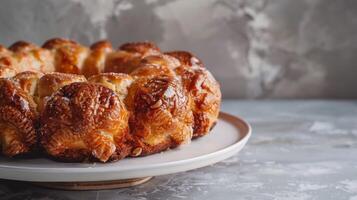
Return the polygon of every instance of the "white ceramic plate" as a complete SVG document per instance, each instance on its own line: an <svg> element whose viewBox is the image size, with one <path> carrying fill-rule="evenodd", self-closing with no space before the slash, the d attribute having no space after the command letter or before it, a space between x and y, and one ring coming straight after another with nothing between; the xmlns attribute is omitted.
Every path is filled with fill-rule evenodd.
<svg viewBox="0 0 357 200"><path fill-rule="evenodd" d="M225 113L221 113L217 124L210 134L204 137L194 140L189 144L173 150L169 150L161 153L144 157L134 158L127 158L117 162L104 164L100 163L87 164L77 163L62 163L42 158L30 159L14 159L0 158L0 178L14 180L38 182L77 182L118 180L145 177L161 175L180 172L194 169L210 165L223 160L235 154L241 150L248 140L251 134L251 129L248 123L241 119Z"/></svg>

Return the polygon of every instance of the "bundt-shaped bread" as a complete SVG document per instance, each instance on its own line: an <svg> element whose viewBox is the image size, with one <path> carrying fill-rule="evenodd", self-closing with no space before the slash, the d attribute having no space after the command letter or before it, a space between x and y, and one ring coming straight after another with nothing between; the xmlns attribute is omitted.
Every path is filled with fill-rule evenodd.
<svg viewBox="0 0 357 200"><path fill-rule="evenodd" d="M218 117L221 98L220 86L200 60L189 52L179 51L162 53L158 47L152 43L147 42L127 43L115 50L108 41L99 41L88 48L74 41L58 38L47 41L42 47L24 41L16 42L8 48L0 46L0 110L0 135L3 155L10 156L29 152L36 147L37 141L41 150L53 158L64 161L84 161L88 160L104 162L123 158L127 156L145 156L187 143L193 138L204 136L212 129ZM35 137L36 130L40 137Z"/></svg>

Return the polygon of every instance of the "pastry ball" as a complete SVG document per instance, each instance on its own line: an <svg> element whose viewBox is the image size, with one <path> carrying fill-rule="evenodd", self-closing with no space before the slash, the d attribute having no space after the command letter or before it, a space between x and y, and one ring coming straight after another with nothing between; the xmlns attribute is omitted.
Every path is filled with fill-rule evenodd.
<svg viewBox="0 0 357 200"><path fill-rule="evenodd" d="M113 49L111 43L107 41L103 40L95 43L90 47L91 51L87 59L86 60L82 69L82 74L88 77L104 72L105 64L107 57L107 55L113 51Z"/></svg>
<svg viewBox="0 0 357 200"><path fill-rule="evenodd" d="M14 76L15 75L20 71L17 66L17 62L15 58L11 54L3 53L5 54L0 54L0 78L9 78Z"/></svg>
<svg viewBox="0 0 357 200"><path fill-rule="evenodd" d="M10 46L9 48L13 53L12 57L15 58L16 62L16 68L18 68L20 72L27 71L33 71L45 73L55 71L54 61L54 57L52 53L47 49L40 48L40 47L34 44L28 42L22 41L18 41Z"/></svg>
<svg viewBox="0 0 357 200"><path fill-rule="evenodd" d="M117 160L126 156L130 151L128 128L128 113L125 107L113 90L98 84L90 83L73 83L63 87L49 99L40 117L41 122L40 127L41 144L45 151L52 157L63 161L78 162L90 160L105 162L112 160Z"/></svg>
<svg viewBox="0 0 357 200"><path fill-rule="evenodd" d="M12 81L13 79L25 92L34 97L36 97L39 95L37 94L38 90L37 89L38 83L40 79L43 75L43 73L39 72L29 71L26 71L19 73L12 77Z"/></svg>
<svg viewBox="0 0 357 200"><path fill-rule="evenodd" d="M18 41L16 42L11 45L10 44L9 50L10 50L15 53L28 52L38 48L35 44L29 42L23 41Z"/></svg>
<svg viewBox="0 0 357 200"><path fill-rule="evenodd" d="M125 73L129 74L141 66L142 58L149 56L156 55L161 55L160 51L158 47L151 43L145 42L141 42L137 43L127 43L123 45L119 48L120 50L110 53L107 56L104 72L108 72Z"/></svg>
<svg viewBox="0 0 357 200"><path fill-rule="evenodd" d="M55 38L50 40L49 40L43 44L43 48L51 50L55 55L54 61L55 65L55 71L65 73L80 74L82 70L83 64L85 60L89 54L89 49L72 40L68 40L60 38Z"/></svg>
<svg viewBox="0 0 357 200"><path fill-rule="evenodd" d="M180 66L180 62L175 58L171 56L165 55L151 55L153 56L148 56L142 59L140 63L135 70L131 72L132 77L133 76L158 76L160 75L175 76L175 72L172 70Z"/></svg>
<svg viewBox="0 0 357 200"><path fill-rule="evenodd" d="M130 86L128 95L125 101L127 107L131 114L129 121L130 130L134 141L132 156L142 156L151 154L162 151L169 148L173 148L185 143L189 143L192 136L192 126L193 118L189 103L188 97L184 94L184 90L180 81L174 77L166 76L157 76L155 77L143 77L138 79Z"/></svg>
<svg viewBox="0 0 357 200"><path fill-rule="evenodd" d="M7 48L1 45L0 46L0 78L9 78L15 75L18 71L18 69L13 65L17 63L16 62L14 58L12 56L12 52L7 49Z"/></svg>
<svg viewBox="0 0 357 200"><path fill-rule="evenodd" d="M54 72L52 73L48 73L41 77L39 81L38 82L37 90L38 98L38 107L39 111L42 111L45 105L48 98L62 87L66 85L68 85L75 82L85 82L86 78L82 75L70 74L64 73Z"/></svg>
<svg viewBox="0 0 357 200"><path fill-rule="evenodd" d="M214 126L217 120L219 113L221 101L221 93L219 84L214 78L209 71L202 67L198 66L192 66L190 67L184 65L175 69L176 73L180 76L184 86L191 100L191 109L193 113L194 118L193 131L193 138L201 137L207 134Z"/></svg>
<svg viewBox="0 0 357 200"><path fill-rule="evenodd" d="M141 55L137 53L132 53L125 51L120 51L120 50L108 54L106 59L105 64L104 72L126 73L126 74L130 73L137 68L137 67L140 63L141 59Z"/></svg>
<svg viewBox="0 0 357 200"><path fill-rule="evenodd" d="M35 129L37 124L37 118L36 105L31 96L29 95L19 87L17 83L9 79L0 79L0 139L1 153L6 156L12 157L17 155L31 152L35 148L37 140L36 133Z"/></svg>
<svg viewBox="0 0 357 200"><path fill-rule="evenodd" d="M132 42L130 43L126 43L120 46L119 49L125 51L133 53L137 53L143 56L144 57L151 55L161 55L159 47L154 44L155 43L147 42Z"/></svg>
<svg viewBox="0 0 357 200"><path fill-rule="evenodd" d="M164 54L167 55L174 57L179 60L182 65L191 66L198 66L203 67L203 64L200 59L199 59L189 52L183 51L171 51L173 52L168 52Z"/></svg>

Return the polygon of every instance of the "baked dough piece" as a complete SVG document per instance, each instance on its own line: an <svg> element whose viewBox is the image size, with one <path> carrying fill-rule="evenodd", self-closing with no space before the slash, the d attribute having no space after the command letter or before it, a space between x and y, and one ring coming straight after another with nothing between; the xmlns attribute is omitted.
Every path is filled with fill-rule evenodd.
<svg viewBox="0 0 357 200"><path fill-rule="evenodd" d="M108 54L109 54L114 51L110 42L104 40L95 43L90 47L91 51L88 58L87 58L85 62L82 70L82 74L88 77L99 74L99 73L104 72L104 70Z"/></svg>
<svg viewBox="0 0 357 200"><path fill-rule="evenodd" d="M129 75L121 73L102 73L97 75L96 75L89 78L88 81L91 82L100 84L109 88L116 92L117 95L119 96L120 100L124 101L128 93L128 89L131 84L133 83L134 79Z"/></svg>
<svg viewBox="0 0 357 200"><path fill-rule="evenodd" d="M81 74L82 68L85 61L85 60L89 54L90 53L88 48L83 46L78 43L71 40L68 40L60 38L54 38L44 43L43 48L51 50L51 51L54 56L54 61L55 71L57 72L77 74Z"/></svg>
<svg viewBox="0 0 357 200"><path fill-rule="evenodd" d="M0 45L0 78L9 78L15 76L18 71L19 71L17 68L16 62L12 55L12 54L13 53L3 46Z"/></svg>
<svg viewBox="0 0 357 200"><path fill-rule="evenodd" d="M176 74L181 78L184 86L191 99L191 109L193 113L194 117L193 134L193 138L201 137L209 133L209 132L214 126L218 118L220 108L221 100L221 92L219 84L208 70L204 68L203 63L196 57L192 54L188 52L182 51L167 52L166 54L172 56L176 58L180 61L182 65L175 69Z"/></svg>
<svg viewBox="0 0 357 200"><path fill-rule="evenodd" d="M193 113L194 118L193 129L193 138L201 137L209 133L209 132L214 126L218 118L220 108L221 98L221 93L219 85L217 81L213 77L209 71L204 68L196 66L190 67L183 66L176 68L176 72L181 78L184 86L191 100L190 102L191 106L190 107Z"/></svg>
<svg viewBox="0 0 357 200"><path fill-rule="evenodd" d="M33 97L38 97L38 91L37 89L38 83L40 79L43 75L44 74L40 72L30 71L25 71L17 74L13 77L12 78L20 87L22 89L27 93Z"/></svg>
<svg viewBox="0 0 357 200"><path fill-rule="evenodd" d="M98 84L88 83L73 83L63 87L49 99L41 116L41 125L40 129L41 143L46 152L53 157L65 161L75 161L98 160L102 162L121 159L130 153L131 147L127 142L129 136L128 127L128 113L125 107L113 90Z"/></svg>
<svg viewBox="0 0 357 200"><path fill-rule="evenodd" d="M181 144L188 143L192 136L192 121L193 123L192 113L189 107L189 100L185 94L181 84L177 78L168 76L157 76L155 77L145 77L137 79L129 88L129 93L125 101L128 109L131 113L129 121L129 124L134 143L133 148L132 156L147 155L162 151L169 148L174 148Z"/></svg>
<svg viewBox="0 0 357 200"><path fill-rule="evenodd" d="M13 53L12 56L15 60L16 64L14 64L18 70L18 72L29 71L33 71L45 73L55 71L54 61L54 57L53 55L49 50L41 48L38 46L34 44L23 41L20 41L15 43L9 47L9 50Z"/></svg>
<svg viewBox="0 0 357 200"><path fill-rule="evenodd" d="M156 66L154 65L147 65L136 69L129 75L132 75L134 77L148 77L165 75L168 76L175 76L175 75L174 71L169 68L169 67L161 65Z"/></svg>
<svg viewBox="0 0 357 200"><path fill-rule="evenodd" d="M1 153L6 156L11 157L20 154L28 153L35 149L36 144L37 140L35 128L37 123L37 118L36 105L31 96L24 91L19 87L17 83L10 79L2 78L0 81L0 139Z"/></svg>
<svg viewBox="0 0 357 200"><path fill-rule="evenodd" d="M86 78L82 75L71 74L55 72L51 72L53 73L48 73L43 76L39 79L37 89L38 101L38 111L42 111L49 97L54 93L64 86L76 82L85 82Z"/></svg>
<svg viewBox="0 0 357 200"><path fill-rule="evenodd" d="M161 53L159 47L154 44L155 43L147 42L132 42L130 43L126 43L121 45L119 48L121 50L133 53L137 53L144 57L151 55L160 55Z"/></svg>
<svg viewBox="0 0 357 200"><path fill-rule="evenodd" d="M140 77L148 76L146 77L155 76L165 75L168 76L175 76L175 74L174 69L180 66L180 62L175 58L167 55L154 55L152 56L148 56L142 59L140 63L135 70L131 72L132 77L133 76L142 76Z"/></svg>
<svg viewBox="0 0 357 200"><path fill-rule="evenodd" d="M193 55L192 53L184 51L173 51L171 52L166 52L165 55L168 55L174 57L180 61L181 65L190 66L198 66L203 67L203 65L202 61Z"/></svg>
<svg viewBox="0 0 357 200"><path fill-rule="evenodd" d="M136 69L139 68L142 61L142 58L153 55L161 55L160 51L158 47L152 43L144 42L140 42L138 43L127 43L121 46L118 51L113 52L109 54L108 54L105 66L104 72L106 72L127 73L128 74L132 72Z"/></svg>

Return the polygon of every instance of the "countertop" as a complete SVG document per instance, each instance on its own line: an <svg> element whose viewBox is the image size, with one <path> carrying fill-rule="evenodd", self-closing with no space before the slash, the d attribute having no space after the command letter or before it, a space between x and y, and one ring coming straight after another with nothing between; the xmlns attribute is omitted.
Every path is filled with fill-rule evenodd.
<svg viewBox="0 0 357 200"><path fill-rule="evenodd" d="M0 199L39 199L43 200L100 199L137 199L141 200L150 199L197 199L201 200L216 199L288 199L297 200L320 199L344 199L357 200L357 101L311 101L297 100L275 101L241 101L225 100L222 106L223 111L240 116L250 122L253 128L253 134L246 147L238 154L224 161L208 167L181 173L156 177L150 181L142 185L130 188L111 190L76 192L45 189L20 182L6 181L0 181Z"/></svg>

